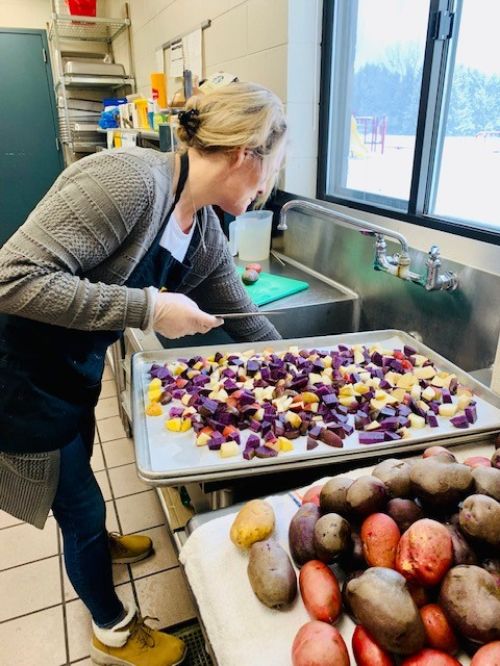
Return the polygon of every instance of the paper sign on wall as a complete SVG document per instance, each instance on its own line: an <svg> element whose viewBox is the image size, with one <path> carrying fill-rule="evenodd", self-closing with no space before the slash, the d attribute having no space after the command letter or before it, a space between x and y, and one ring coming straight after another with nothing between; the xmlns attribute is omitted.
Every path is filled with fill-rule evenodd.
<svg viewBox="0 0 500 666"><path fill-rule="evenodd" d="M197 75L201 80L202 76L202 32L201 27L182 38L184 61L184 68L192 72L193 77Z"/></svg>
<svg viewBox="0 0 500 666"><path fill-rule="evenodd" d="M169 74L171 78L179 77L183 77L183 72L185 68L184 63L183 41L179 41L172 45L170 49L170 70Z"/></svg>

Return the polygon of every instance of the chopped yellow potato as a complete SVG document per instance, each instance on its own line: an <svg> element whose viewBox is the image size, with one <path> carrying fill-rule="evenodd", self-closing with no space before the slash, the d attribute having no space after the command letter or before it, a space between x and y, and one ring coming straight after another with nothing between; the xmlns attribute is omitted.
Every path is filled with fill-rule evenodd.
<svg viewBox="0 0 500 666"><path fill-rule="evenodd" d="M425 427L425 421L424 417L422 417L416 414L412 413L410 413L408 417L411 427L415 428L416 429L420 429Z"/></svg>
<svg viewBox="0 0 500 666"><path fill-rule="evenodd" d="M443 403L439 405L439 414L442 416L448 417L452 417L456 414L457 410L457 404L453 403Z"/></svg>
<svg viewBox="0 0 500 666"><path fill-rule="evenodd" d="M278 439L279 451L286 452L294 450L294 447L292 441L287 438L283 436L279 436Z"/></svg>
<svg viewBox="0 0 500 666"><path fill-rule="evenodd" d="M153 378L150 382L148 388L148 390L161 388L162 387L162 383L160 379L158 378Z"/></svg>
<svg viewBox="0 0 500 666"><path fill-rule="evenodd" d="M160 399L163 392L161 388L154 388L149 390L148 391L148 397L151 403L152 402L158 402Z"/></svg>
<svg viewBox="0 0 500 666"><path fill-rule="evenodd" d="M162 415L163 411L162 407L159 402L150 402L148 406L146 407L145 412L147 416L158 416Z"/></svg>
<svg viewBox="0 0 500 666"><path fill-rule="evenodd" d="M165 424L166 429L172 432L184 432L188 431L191 427L191 419L187 418L178 417L174 417L167 420Z"/></svg>
<svg viewBox="0 0 500 666"><path fill-rule="evenodd" d="M224 458L231 457L238 455L240 451L239 445L235 441L232 440L222 443L219 453L220 457Z"/></svg>

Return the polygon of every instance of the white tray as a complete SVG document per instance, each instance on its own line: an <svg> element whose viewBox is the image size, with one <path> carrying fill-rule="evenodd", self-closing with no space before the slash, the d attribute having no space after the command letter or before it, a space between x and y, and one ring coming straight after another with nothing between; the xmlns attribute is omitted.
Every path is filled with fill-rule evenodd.
<svg viewBox="0 0 500 666"><path fill-rule="evenodd" d="M133 427L138 473L141 478L152 485L176 485L198 481L211 481L277 472L296 468L297 465L311 467L364 458L422 449L430 443L455 444L482 440L500 431L500 397L465 372L402 331L385 330L309 338L187 348L135 353L132 360L132 399ZM294 450L270 459L245 460L240 456L220 459L219 452L196 446L194 432L178 433L169 432L164 428L165 417L145 417L148 385L150 381L149 369L152 363L164 363L198 355L207 356L216 352L226 353L249 350L261 351L270 348L278 352L287 350L292 344L301 348L330 350L339 344L378 344L387 349L403 348L405 343L432 360L438 369L455 373L459 381L473 390L477 404L478 421L466 430L455 428L448 420L440 419L441 427L412 430L408 439L371 445L359 444L357 431L345 438L343 448L333 448L321 443L312 451L306 451L306 436L293 440ZM242 444L251 431L242 431Z"/></svg>

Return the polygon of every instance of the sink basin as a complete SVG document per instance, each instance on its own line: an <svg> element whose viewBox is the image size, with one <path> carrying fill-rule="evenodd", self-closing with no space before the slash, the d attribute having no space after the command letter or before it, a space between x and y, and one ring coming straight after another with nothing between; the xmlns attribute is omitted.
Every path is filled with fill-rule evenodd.
<svg viewBox="0 0 500 666"><path fill-rule="evenodd" d="M283 338L309 337L357 331L359 327L359 299L355 292L317 273L282 255L276 255L284 262L284 266L272 256L269 261L261 262L264 271L308 282L309 289L270 303L259 308L263 312L280 310L278 314L269 317ZM168 348L184 347L188 346L226 344L232 340L222 329L215 329L204 335L187 336L178 340L168 340L158 335L163 347ZM236 261L237 264L244 265L240 262Z"/></svg>

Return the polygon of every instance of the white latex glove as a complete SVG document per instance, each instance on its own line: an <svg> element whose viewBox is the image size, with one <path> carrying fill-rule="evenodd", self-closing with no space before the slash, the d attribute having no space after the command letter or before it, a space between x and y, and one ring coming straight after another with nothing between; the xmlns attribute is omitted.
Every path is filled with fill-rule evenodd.
<svg viewBox="0 0 500 666"><path fill-rule="evenodd" d="M202 311L194 301L183 294L159 292L156 296L152 329L167 338L173 339L197 333L206 333L212 329L223 324L223 320Z"/></svg>

